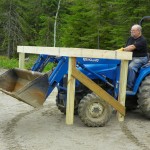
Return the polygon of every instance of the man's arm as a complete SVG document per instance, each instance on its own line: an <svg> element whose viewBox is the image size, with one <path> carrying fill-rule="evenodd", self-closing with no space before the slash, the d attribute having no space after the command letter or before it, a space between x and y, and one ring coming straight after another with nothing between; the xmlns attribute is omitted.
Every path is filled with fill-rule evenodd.
<svg viewBox="0 0 150 150"><path fill-rule="evenodd" d="M124 48L123 47L123 51L132 51L136 49L135 45L130 45Z"/></svg>

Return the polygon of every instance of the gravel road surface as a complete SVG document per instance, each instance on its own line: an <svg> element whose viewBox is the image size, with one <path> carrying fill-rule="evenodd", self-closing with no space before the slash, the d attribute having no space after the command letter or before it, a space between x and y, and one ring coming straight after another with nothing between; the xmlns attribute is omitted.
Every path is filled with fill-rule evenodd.
<svg viewBox="0 0 150 150"><path fill-rule="evenodd" d="M111 150L109 149L118 150L150 150L150 124L149 120L144 117L139 110L127 112L124 122L120 123L118 121L115 112L111 119L105 127L94 128L86 127L80 120L77 115L75 116L73 125L69 126L65 124L65 115L61 113L57 108L55 104L55 99L57 92L56 88L51 95L47 99L42 108L36 109L1 92L0 93L0 150L102 150ZM0 73L6 72L4 71L6 70L0 69Z"/></svg>

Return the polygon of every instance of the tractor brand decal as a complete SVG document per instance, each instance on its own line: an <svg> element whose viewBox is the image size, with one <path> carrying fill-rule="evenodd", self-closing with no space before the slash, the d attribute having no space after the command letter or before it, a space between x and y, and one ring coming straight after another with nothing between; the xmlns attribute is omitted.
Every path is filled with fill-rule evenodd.
<svg viewBox="0 0 150 150"><path fill-rule="evenodd" d="M95 62L99 62L99 59L93 58L83 58L83 61L88 61Z"/></svg>

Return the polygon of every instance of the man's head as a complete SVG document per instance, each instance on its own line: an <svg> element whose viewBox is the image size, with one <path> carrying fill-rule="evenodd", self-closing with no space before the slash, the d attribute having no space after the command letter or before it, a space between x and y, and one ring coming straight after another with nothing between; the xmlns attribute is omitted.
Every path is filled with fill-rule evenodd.
<svg viewBox="0 0 150 150"><path fill-rule="evenodd" d="M141 36L142 32L142 27L140 25L136 24L132 26L131 29L131 36L136 39L137 38Z"/></svg>

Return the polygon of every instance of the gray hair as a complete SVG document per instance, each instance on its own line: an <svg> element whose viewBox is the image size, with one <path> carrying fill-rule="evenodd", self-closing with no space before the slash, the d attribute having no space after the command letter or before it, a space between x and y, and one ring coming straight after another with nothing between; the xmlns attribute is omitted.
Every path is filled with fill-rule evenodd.
<svg viewBox="0 0 150 150"><path fill-rule="evenodd" d="M135 23L132 27L132 28L136 28L137 29L141 32L142 32L142 27L140 25L136 24Z"/></svg>

